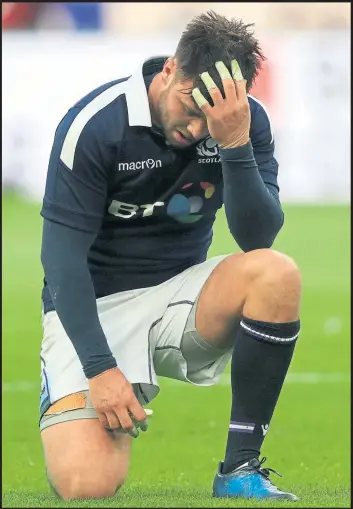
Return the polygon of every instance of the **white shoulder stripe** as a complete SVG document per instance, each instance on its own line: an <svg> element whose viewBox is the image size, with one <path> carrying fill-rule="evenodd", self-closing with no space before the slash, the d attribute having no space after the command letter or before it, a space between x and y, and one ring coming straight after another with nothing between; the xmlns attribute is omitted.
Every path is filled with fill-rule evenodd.
<svg viewBox="0 0 353 509"><path fill-rule="evenodd" d="M270 127L271 137L271 142L269 143L272 143L274 139L272 122L271 121L268 111L265 105L255 97L250 94L247 94L248 97L250 97L261 106L264 110L268 118Z"/></svg>
<svg viewBox="0 0 353 509"><path fill-rule="evenodd" d="M66 135L62 148L60 156L61 160L68 168L72 170L77 142L85 126L92 117L126 91L126 82L122 82L114 85L101 93L85 106L76 117L72 123Z"/></svg>

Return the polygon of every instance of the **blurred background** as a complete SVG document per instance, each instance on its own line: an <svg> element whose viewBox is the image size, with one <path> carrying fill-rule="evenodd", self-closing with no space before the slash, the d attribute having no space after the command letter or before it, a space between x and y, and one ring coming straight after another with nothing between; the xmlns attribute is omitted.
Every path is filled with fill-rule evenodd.
<svg viewBox="0 0 353 509"><path fill-rule="evenodd" d="M24 507L23 500L28 499L26 507L52 507L53 500L46 482L37 423L40 385L39 353L41 337L40 297L43 274L40 257L42 219L39 214L44 190L48 160L56 126L69 108L80 98L101 84L131 74L146 57L173 53L183 28L197 14L212 9L221 14L253 23L267 60L251 92L267 106L274 127L281 197L285 214L285 223L273 247L294 257L303 274L302 332L265 447L276 461L274 466L293 483L295 494L312 497L312 507L348 507L350 452L350 184L351 174L350 151L350 3L222 2L200 3L97 3L16 3L2 2L2 167L3 325L3 487L7 497L7 507ZM156 412L151 429L135 446L130 480L131 494L152 491L158 478L157 498L164 485L181 500L180 487L193 487L183 502L187 507L195 489L207 490L224 451L230 400L230 382L228 368L220 385L206 389L193 387L166 379L160 379L161 393L151 405ZM210 256L237 251L222 210L218 213ZM147 470L144 461L152 449L155 455ZM206 503L198 498L195 507L202 507ZM169 420L177 407L178 419ZM212 452L204 445L212 443ZM131 505L142 503L139 497Z"/></svg>
<svg viewBox="0 0 353 509"><path fill-rule="evenodd" d="M350 3L273 3L265 2L163 3L137 2L95 3L22 3L2 3L3 48L2 52L3 86L3 186L11 186L36 199L42 198L49 153L56 125L73 103L96 86L130 74L143 59L153 55L173 53L184 25L195 15L211 8L229 17L240 17L249 23L255 23L255 30L268 59L252 91L268 108L276 133L277 155L281 165L279 181L283 200L294 202L349 202L350 174Z"/></svg>

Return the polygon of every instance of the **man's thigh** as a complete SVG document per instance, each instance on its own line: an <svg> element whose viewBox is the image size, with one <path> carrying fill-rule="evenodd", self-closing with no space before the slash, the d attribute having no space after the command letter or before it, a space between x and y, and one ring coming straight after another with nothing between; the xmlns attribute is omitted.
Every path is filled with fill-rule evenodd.
<svg viewBox="0 0 353 509"><path fill-rule="evenodd" d="M216 346L225 346L234 343L234 334L238 327L240 322L242 311L248 288L248 282L244 274L244 265L249 255L245 253L237 253L228 257L220 263L210 275L201 291L196 312L196 327L199 333L205 340L208 344Z"/></svg>
<svg viewBox="0 0 353 509"><path fill-rule="evenodd" d="M224 347L232 343L243 313L245 303L249 301L249 293L252 289L252 295L258 295L258 291L254 292L253 283L262 275L267 274L267 284L266 291L263 296L257 298L257 304L261 310L260 315L266 309L270 295L267 291L278 294L278 279L283 280L282 274L297 274L293 269L293 264L288 257L271 249L259 249L248 252L233 254L227 257L218 264L205 283L200 294L196 315L196 327L198 332L208 344L218 347ZM273 312L277 312L275 306Z"/></svg>
<svg viewBox="0 0 353 509"><path fill-rule="evenodd" d="M230 358L232 353L232 345L228 344L218 347L208 343L202 337L196 327L196 312L199 305L198 301L203 288L213 272L223 261L228 256L218 256L187 270L188 278L183 274L184 279L180 285L177 277L169 283L176 285L176 289L163 315L152 329L150 341L153 354L154 369L158 375L192 383L198 385L212 385L218 382L219 378Z"/></svg>

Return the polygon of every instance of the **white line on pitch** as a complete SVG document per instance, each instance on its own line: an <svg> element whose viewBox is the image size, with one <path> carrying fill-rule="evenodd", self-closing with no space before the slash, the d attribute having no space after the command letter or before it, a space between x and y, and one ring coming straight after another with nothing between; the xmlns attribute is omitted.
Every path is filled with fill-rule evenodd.
<svg viewBox="0 0 353 509"><path fill-rule="evenodd" d="M289 373L286 378L285 383L292 384L307 384L330 383L346 383L350 382L350 378L349 374L341 373L335 373L299 372L297 373ZM2 392L25 392L40 391L40 383L31 381L20 381L16 382L2 382ZM231 381L229 373L224 373L221 377L218 385L230 385ZM163 378L162 384L166 383L177 384L179 381L167 378Z"/></svg>
<svg viewBox="0 0 353 509"><path fill-rule="evenodd" d="M18 381L16 382L3 382L2 385L2 391L5 392L31 392L36 390L40 391L40 382L36 383L32 381Z"/></svg>
<svg viewBox="0 0 353 509"><path fill-rule="evenodd" d="M349 374L341 373L329 373L307 372L294 372L288 374L285 380L285 384L300 384L339 383L346 383L350 382L350 378ZM223 373L217 385L226 386L230 386L231 382L231 377L230 373ZM175 384L180 383L179 381L167 378L163 378L163 382L167 382L169 384Z"/></svg>

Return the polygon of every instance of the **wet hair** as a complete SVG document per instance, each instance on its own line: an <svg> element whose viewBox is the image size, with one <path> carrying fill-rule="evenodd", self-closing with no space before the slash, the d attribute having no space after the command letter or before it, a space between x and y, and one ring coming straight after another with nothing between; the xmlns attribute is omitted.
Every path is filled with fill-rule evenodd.
<svg viewBox="0 0 353 509"><path fill-rule="evenodd" d="M255 24L246 24L241 20L229 19L212 11L208 11L192 19L187 25L178 44L175 54L178 67L178 80L193 79L194 86L198 86L204 95L210 100L207 90L199 76L203 72L207 70L223 94L223 88L220 77L214 65L216 61L223 61L229 70L232 59L237 59L244 78L247 82L247 91L249 91L261 68L262 62L265 58L260 47L258 40L254 37L252 28ZM184 93L192 93L190 88Z"/></svg>

